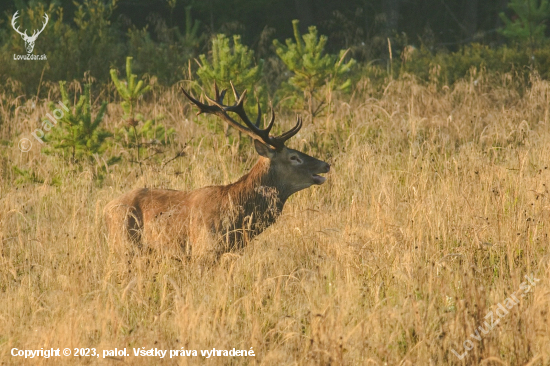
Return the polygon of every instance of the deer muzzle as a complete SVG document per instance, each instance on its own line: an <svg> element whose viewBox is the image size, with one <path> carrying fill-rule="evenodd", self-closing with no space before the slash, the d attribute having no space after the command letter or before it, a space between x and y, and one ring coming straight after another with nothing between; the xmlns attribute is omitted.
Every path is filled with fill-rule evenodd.
<svg viewBox="0 0 550 366"><path fill-rule="evenodd" d="M312 175L312 176L314 183L315 184L319 185L323 184L326 180L326 177L319 175L320 174L328 173L330 170L330 166L328 163L324 163L323 167L319 170L322 170L318 173Z"/></svg>

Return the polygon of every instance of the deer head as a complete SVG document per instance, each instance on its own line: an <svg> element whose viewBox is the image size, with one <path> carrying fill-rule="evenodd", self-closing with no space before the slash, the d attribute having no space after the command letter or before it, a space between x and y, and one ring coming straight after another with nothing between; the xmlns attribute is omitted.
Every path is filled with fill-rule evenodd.
<svg viewBox="0 0 550 366"><path fill-rule="evenodd" d="M318 174L328 173L330 169L329 164L296 150L285 147L285 142L298 133L302 126L302 120L298 116L296 125L291 129L278 136L269 135L275 120L275 114L272 108L270 121L266 128L260 128L261 120L261 109L258 102L258 114L255 124L251 122L244 110L244 102L246 89L240 96L231 82L232 90L236 101L234 105L224 105L223 101L226 90L219 91L214 82L215 99L205 96L212 105L202 103L194 98L182 88L183 94L200 109L197 114L207 113L219 116L231 126L253 138L256 151L261 156L270 160L270 169L275 180L274 185L285 191L288 195L311 186L323 184L326 178ZM245 124L244 126L231 117L228 112L235 113Z"/></svg>
<svg viewBox="0 0 550 366"><path fill-rule="evenodd" d="M36 39L40 33L44 30L47 24L49 19L47 14L44 14L45 21L41 30L34 30L32 36L27 36L27 29L23 32L19 31L19 27L16 27L15 21L18 17L18 12L17 10L12 19L11 23L14 30L21 35L25 43L25 47L28 53L32 53L33 51Z"/></svg>

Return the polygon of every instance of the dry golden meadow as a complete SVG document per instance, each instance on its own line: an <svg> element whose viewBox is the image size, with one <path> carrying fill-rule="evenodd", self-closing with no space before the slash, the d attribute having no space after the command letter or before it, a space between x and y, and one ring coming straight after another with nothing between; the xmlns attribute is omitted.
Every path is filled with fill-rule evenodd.
<svg viewBox="0 0 550 366"><path fill-rule="evenodd" d="M225 254L218 263L203 267L154 252L138 254L130 261L110 248L102 215L104 205L115 197L136 187L158 187L189 190L207 185L232 183L254 165L257 158L250 144L240 152L236 143L228 144L223 134L211 132L203 122L215 117L195 117L188 103L176 88L158 91L141 108L147 115L166 114L165 125L175 127L177 139L167 157L185 147L185 155L165 165L153 164L142 167L125 161L111 167L101 185L94 178L94 168L72 166L59 158L41 153L37 142L29 153L20 152L16 143L31 132L48 110L43 100L2 99L1 138L11 142L0 154L0 364L148 364L359 365L550 365L550 191L550 83L534 76L525 82L510 74L489 77L472 71L472 76L449 87L423 84L405 76L376 92L367 79L359 82L353 95L334 97L334 112L307 124L288 144L333 165L326 183L295 194L289 199L279 220L244 249ZM64 348L126 349L130 356L109 358L67 357L26 359L11 356L11 349L37 349ZM134 357L132 348L171 350L254 349L255 357L180 357L174 358ZM517 290L530 273L540 280L489 332L476 341L475 330L484 325L486 315ZM110 129L123 124L120 107L112 103L104 125ZM12 167L33 172L44 183L23 182ZM280 129L291 126L296 115L280 112L278 118ZM453 353L463 354L465 341L470 350L462 360Z"/></svg>

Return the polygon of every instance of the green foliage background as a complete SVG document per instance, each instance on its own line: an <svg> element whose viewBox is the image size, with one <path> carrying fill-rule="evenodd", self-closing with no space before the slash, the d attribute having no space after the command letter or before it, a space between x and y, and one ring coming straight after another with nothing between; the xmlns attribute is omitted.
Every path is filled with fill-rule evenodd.
<svg viewBox="0 0 550 366"><path fill-rule="evenodd" d="M287 8L272 12L274 5L267 1L246 1L233 4L242 11L237 13L227 4L212 0L217 7L206 9L201 1L171 0L152 8L145 2L135 1L137 8L116 0L50 1L18 1L6 6L0 28L0 90L3 100L19 97L51 100L52 94L64 101L74 100L72 112L60 122L61 127L46 136L54 143L47 148L50 153L91 161L93 157L109 151L109 159L120 157L112 151L114 146L133 151L133 161L140 164L163 151L163 146L172 143L174 131L160 123L164 115L145 116L138 109L139 101L151 98L153 87L186 87L197 95L204 93L212 96L214 81L221 88L229 88L232 81L239 92L248 90L247 113L255 115L257 101L265 113L271 100L278 107L303 113L313 123L315 116L332 113L332 100L339 95L356 93L360 80L368 80L381 94L391 80L412 75L435 90L441 90L465 77L477 79L484 75L501 75L512 72L529 84L529 75L535 72L543 78L550 77L550 50L546 24L550 16L549 0L510 0L499 14L490 13L496 8L477 6L476 12L501 22L495 32L474 36L471 40L445 44L449 37L438 37L426 26L423 34L408 34L398 29L409 27L407 20L398 24L390 19L392 9L383 3L373 2L373 9L381 16L372 18L364 13L365 3L351 1L348 5L355 8L354 15L321 0L315 0L324 6L309 16L327 19L312 25L304 2L295 2L306 21L291 18L271 28L271 20L290 15ZM16 25L29 32L42 27L44 14L49 14L49 23L36 42L34 53L47 55L46 61L22 61L13 59L13 55L26 54L23 39L10 28L14 9L20 13ZM118 125L107 130L101 124L107 102L118 101L123 117ZM63 80L75 85L86 85L81 95L69 96ZM407 2L396 0L393 10L406 11ZM263 22L263 28L254 38L249 31ZM450 0L446 12L457 11L456 3ZM227 93L226 105L234 102L232 93ZM373 21L374 28L365 27L364 19ZM125 66L126 78L119 78L119 72ZM472 27L484 28L479 19ZM91 96L91 85L98 91L96 96ZM234 13L235 20L231 23L226 17ZM419 4L430 5L432 0L423 0ZM0 128L10 121L0 119ZM249 28L245 27L244 19L250 22ZM224 134L232 140L226 128ZM332 8L332 16L325 13Z"/></svg>
<svg viewBox="0 0 550 366"><path fill-rule="evenodd" d="M414 4L401 0L391 2L355 0L340 4L326 0L284 0L276 3L265 0L219 1L172 0L160 3L137 0L130 3L113 0L84 0L75 2L68 0L16 0L0 3L0 88L19 94L46 96L51 86L62 80L94 81L104 85L110 82L109 69L122 69L127 56L133 57L135 71L164 85L173 85L179 81L200 79L204 87L215 78L224 86L230 78L241 88L246 88L265 105L267 99L284 100L290 98L293 106L300 106L299 92L305 93L304 100L330 82L332 89L350 91L351 81L374 67L389 76L398 77L401 72L412 73L429 83L433 67L440 67L439 82L449 83L468 74L470 67L484 67L490 72L505 72L536 68L545 78L548 74L548 20L550 16L549 0L512 0L503 3L449 0L443 5L437 0L420 0ZM17 24L31 33L42 26L44 12L50 16L49 24L36 42L35 54L47 54L47 61L20 62L13 59L13 54L25 54L24 43L20 36L11 29L11 19L16 9L20 14ZM475 4L473 15L464 12L464 6ZM473 16L472 33L465 25ZM396 10L398 23L389 16ZM300 52L301 44L308 50L305 55ZM352 68L355 59L360 67ZM291 43L282 43L286 39L294 39Z"/></svg>

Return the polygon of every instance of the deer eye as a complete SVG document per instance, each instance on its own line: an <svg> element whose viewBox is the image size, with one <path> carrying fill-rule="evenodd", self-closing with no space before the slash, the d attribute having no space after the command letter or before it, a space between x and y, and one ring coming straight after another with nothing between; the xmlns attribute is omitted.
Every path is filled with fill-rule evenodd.
<svg viewBox="0 0 550 366"><path fill-rule="evenodd" d="M294 162L301 163L301 160L296 156L292 156L291 155L290 160Z"/></svg>

